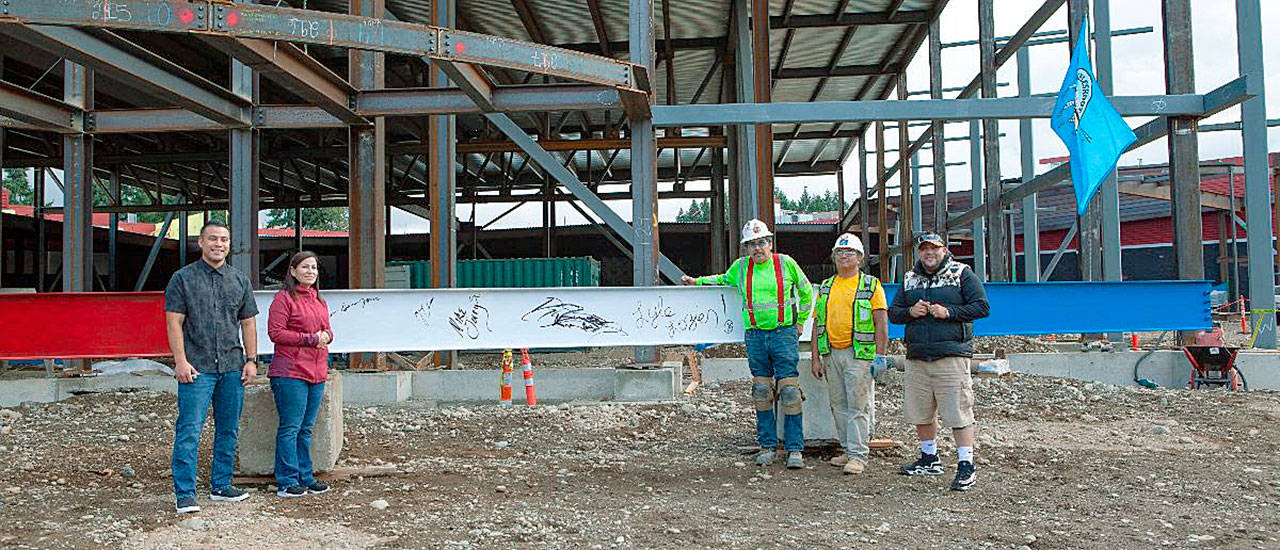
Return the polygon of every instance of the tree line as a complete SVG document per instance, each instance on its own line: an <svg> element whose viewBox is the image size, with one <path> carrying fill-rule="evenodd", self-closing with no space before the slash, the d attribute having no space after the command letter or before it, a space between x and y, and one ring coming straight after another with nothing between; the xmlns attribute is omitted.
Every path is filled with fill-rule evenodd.
<svg viewBox="0 0 1280 550"><path fill-rule="evenodd" d="M836 211L841 210L838 194L833 190L828 190L820 195L812 193L805 187L798 199L793 199L775 187L775 198L780 199L782 209L788 211L810 213ZM676 218L676 222L708 222L710 218L710 204L709 199L702 199L701 201L695 200L688 209L681 208Z"/></svg>

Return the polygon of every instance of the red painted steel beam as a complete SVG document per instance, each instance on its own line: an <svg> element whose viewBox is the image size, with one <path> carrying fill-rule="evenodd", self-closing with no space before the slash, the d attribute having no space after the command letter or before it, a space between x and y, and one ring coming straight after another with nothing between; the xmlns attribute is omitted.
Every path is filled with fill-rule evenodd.
<svg viewBox="0 0 1280 550"><path fill-rule="evenodd" d="M156 357L171 355L167 341L164 317L164 298L162 292L140 292L136 293L52 293L0 295L0 360L67 358Z"/></svg>

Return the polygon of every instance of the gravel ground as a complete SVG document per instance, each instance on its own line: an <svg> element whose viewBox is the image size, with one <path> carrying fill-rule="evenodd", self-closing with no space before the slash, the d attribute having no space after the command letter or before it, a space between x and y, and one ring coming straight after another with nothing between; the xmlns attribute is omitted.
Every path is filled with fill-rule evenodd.
<svg viewBox="0 0 1280 550"><path fill-rule="evenodd" d="M566 404L534 408L485 406L431 408L415 401L396 406L345 409L347 442L341 466L396 464L404 474L337 481L328 493L284 502L260 485L249 500L234 505L201 501L204 511L194 516L173 515L168 460L175 406L173 395L146 392L82 395L60 403L0 409L0 548L824 548L1180 548L1280 548L1280 461L1280 394L1140 389L1016 375L975 381L980 425L977 486L967 494L947 491L955 456L949 440L942 445L949 473L941 478L905 478L892 473L898 464L914 458L915 447L875 455L866 474L846 477L821 461L835 452L830 446L809 448L805 470L751 467L752 415L745 381L703 388L695 396L664 404ZM900 373L889 372L880 385L876 435L913 444L910 429L901 422ZM201 480L207 479L208 436L202 447Z"/></svg>

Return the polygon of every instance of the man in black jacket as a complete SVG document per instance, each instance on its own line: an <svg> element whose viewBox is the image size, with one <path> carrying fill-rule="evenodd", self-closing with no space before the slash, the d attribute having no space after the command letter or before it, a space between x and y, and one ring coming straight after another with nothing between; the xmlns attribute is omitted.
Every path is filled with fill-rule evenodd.
<svg viewBox="0 0 1280 550"><path fill-rule="evenodd" d="M905 276L902 288L895 297L887 312L891 322L905 325L905 340L907 347L904 390L904 416L908 422L915 424L921 447L921 459L900 469L903 475L942 475L943 468L938 456L936 437L939 416L943 425L952 429L958 452L957 472L951 488L958 491L968 490L976 481L973 459L974 432L973 395L969 361L973 354L973 321L989 315L989 306L981 280L969 267L952 258L942 237L931 232L918 237L916 242L918 262Z"/></svg>

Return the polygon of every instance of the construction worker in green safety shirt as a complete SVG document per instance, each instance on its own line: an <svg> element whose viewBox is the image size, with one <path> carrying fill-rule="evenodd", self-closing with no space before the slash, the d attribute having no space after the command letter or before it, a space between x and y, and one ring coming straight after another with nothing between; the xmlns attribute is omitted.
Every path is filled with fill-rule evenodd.
<svg viewBox="0 0 1280 550"><path fill-rule="evenodd" d="M749 255L736 260L724 274L696 278L684 276L681 283L688 285L725 285L735 287L744 297L744 321L748 363L753 379L751 395L756 411L758 444L762 447L756 458L756 464L762 467L773 463L778 442L774 403L776 398L784 415L784 434L787 469L803 469L802 393L798 376L798 342L801 330L811 313L813 302L813 287L798 265L791 257L773 252L773 235L762 221L753 219L743 226L741 242Z"/></svg>
<svg viewBox="0 0 1280 550"><path fill-rule="evenodd" d="M811 369L816 378L826 380L838 438L845 452L829 461L832 466L842 467L845 474L859 474L864 471L868 460L869 442L875 416L875 389L874 374L888 365L884 354L888 344L888 329L887 302L881 282L872 275L860 272L860 265L865 254L863 244L857 236L846 233L838 237L832 249L832 258L837 268L837 274L820 283L814 318Z"/></svg>

